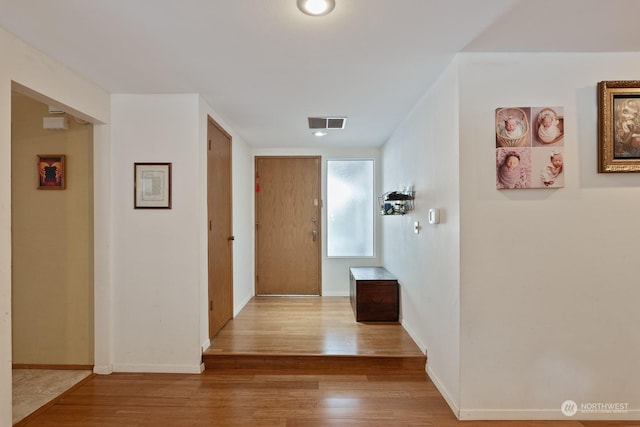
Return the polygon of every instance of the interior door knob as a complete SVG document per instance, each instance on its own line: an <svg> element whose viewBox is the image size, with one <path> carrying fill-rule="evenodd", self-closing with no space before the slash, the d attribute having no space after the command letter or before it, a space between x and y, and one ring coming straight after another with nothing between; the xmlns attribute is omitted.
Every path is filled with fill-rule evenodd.
<svg viewBox="0 0 640 427"><path fill-rule="evenodd" d="M230 241L236 240L235 239L235 237L233 236L229 236L227 240Z"/></svg>

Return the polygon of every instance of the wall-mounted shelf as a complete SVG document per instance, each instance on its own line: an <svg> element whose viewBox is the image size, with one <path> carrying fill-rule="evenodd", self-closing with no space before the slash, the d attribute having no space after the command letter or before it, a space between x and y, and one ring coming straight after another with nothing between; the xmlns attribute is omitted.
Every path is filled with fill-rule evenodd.
<svg viewBox="0 0 640 427"><path fill-rule="evenodd" d="M412 190L406 190L404 191L394 191L385 193L378 198L380 206L380 211L381 215L403 215L414 209L415 192Z"/></svg>

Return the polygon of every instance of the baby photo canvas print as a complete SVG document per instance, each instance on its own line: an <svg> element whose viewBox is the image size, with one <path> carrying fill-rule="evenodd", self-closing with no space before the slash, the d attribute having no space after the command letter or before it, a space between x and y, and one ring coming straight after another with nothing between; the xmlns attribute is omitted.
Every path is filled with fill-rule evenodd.
<svg viewBox="0 0 640 427"><path fill-rule="evenodd" d="M564 186L564 114L563 107L545 107L504 107L496 109L494 118L496 145L496 189L543 188L559 188Z"/></svg>

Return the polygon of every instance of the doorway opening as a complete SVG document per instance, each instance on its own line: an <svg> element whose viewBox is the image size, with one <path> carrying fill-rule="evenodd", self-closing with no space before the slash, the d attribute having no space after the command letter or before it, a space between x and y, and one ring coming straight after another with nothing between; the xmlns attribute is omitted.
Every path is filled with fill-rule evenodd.
<svg viewBox="0 0 640 427"><path fill-rule="evenodd" d="M20 91L17 84L12 93L11 113L12 117L11 153L12 301L12 360L14 369L43 369L92 371L94 364L94 266L93 125L52 107Z"/></svg>

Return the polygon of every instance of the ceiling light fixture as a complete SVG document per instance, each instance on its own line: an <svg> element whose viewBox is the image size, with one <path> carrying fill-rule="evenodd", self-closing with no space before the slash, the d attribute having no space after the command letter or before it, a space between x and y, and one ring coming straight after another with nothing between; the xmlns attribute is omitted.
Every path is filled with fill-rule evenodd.
<svg viewBox="0 0 640 427"><path fill-rule="evenodd" d="M327 135L327 133L322 131L317 131L313 132L313 135L317 137L321 137Z"/></svg>
<svg viewBox="0 0 640 427"><path fill-rule="evenodd" d="M323 16L328 14L334 9L335 5L335 0L297 0L297 7L304 13L311 16Z"/></svg>

